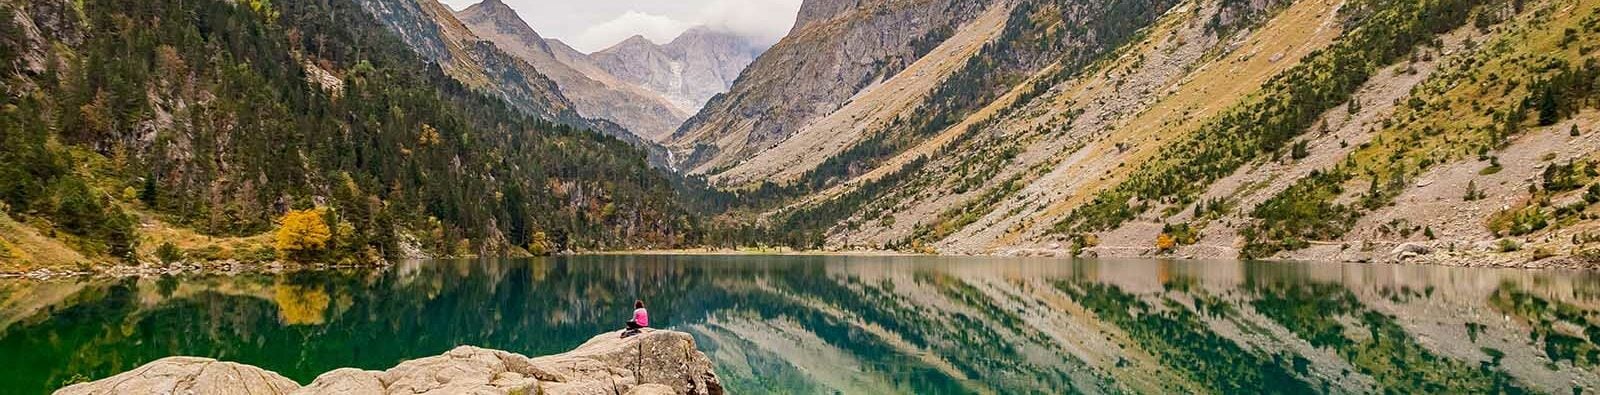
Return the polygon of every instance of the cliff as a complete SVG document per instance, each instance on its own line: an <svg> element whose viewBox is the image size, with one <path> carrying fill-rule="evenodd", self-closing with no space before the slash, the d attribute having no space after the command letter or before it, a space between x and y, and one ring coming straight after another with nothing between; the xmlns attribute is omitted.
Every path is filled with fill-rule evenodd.
<svg viewBox="0 0 1600 395"><path fill-rule="evenodd" d="M678 168L694 174L715 174L787 139L809 123L838 109L862 90L896 76L963 25L977 17L994 2L973 0L855 1L805 1L792 32L753 61L726 93L711 98L696 116L691 117L663 143L675 153Z"/></svg>
<svg viewBox="0 0 1600 395"><path fill-rule="evenodd" d="M616 332L601 333L568 353L532 358L509 352L462 345L441 355L406 361L386 371L368 371L344 367L323 374L304 387L278 374L252 366L197 357L167 357L106 379L64 387L55 394L188 393L221 394L309 394L462 393L493 394L528 393L555 394L722 394L722 388L707 356L698 350L692 337L684 332L657 330L624 339Z"/></svg>

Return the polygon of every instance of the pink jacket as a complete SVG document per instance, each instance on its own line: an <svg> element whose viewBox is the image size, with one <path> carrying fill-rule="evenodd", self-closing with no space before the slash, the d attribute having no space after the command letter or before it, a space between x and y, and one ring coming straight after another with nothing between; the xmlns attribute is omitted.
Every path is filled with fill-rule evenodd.
<svg viewBox="0 0 1600 395"><path fill-rule="evenodd" d="M645 308L637 308L633 314L633 319L635 323L641 326L649 326L648 314Z"/></svg>

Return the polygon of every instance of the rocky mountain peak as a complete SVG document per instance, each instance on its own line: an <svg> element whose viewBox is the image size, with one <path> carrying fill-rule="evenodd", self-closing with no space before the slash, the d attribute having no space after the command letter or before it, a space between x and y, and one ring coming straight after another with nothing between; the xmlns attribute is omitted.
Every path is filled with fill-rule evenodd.
<svg viewBox="0 0 1600 395"><path fill-rule="evenodd" d="M542 37L511 8L497 0L486 0L456 13L457 17L475 33L502 49L522 59L552 79L563 93L573 101L575 109L584 116L612 121L623 126L635 135L646 138L669 133L687 117L689 110L680 109L666 99L648 91L620 82L586 60L587 56L572 50L564 44L553 45Z"/></svg>
<svg viewBox="0 0 1600 395"><path fill-rule="evenodd" d="M498 33L515 37L548 51L544 46L543 38L517 14L515 10L500 0L484 0L457 13L457 17L466 24L478 28L491 27Z"/></svg>
<svg viewBox="0 0 1600 395"><path fill-rule="evenodd" d="M697 26L686 31L666 45L657 44L641 36L634 36L611 47L589 55L594 64L622 80L661 94L677 106L687 112L697 111L712 97L727 90L746 66L751 63L763 48L749 38L704 26Z"/></svg>
<svg viewBox="0 0 1600 395"><path fill-rule="evenodd" d="M659 46L644 36L636 34L612 46L597 52L610 52L636 50L647 50Z"/></svg>

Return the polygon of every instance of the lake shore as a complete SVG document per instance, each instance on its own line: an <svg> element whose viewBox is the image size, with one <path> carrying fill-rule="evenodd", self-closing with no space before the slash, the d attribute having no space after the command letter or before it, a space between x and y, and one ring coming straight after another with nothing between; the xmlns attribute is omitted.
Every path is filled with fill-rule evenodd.
<svg viewBox="0 0 1600 395"><path fill-rule="evenodd" d="M0 270L0 278L44 280L79 277L97 277L120 278L194 274L233 275L260 273L281 273L311 270L331 270L380 268L390 266L392 262L380 262L360 264L299 263L286 261L248 262L235 260L215 261L183 261L171 263L146 262L136 265L109 264L41 267L18 270ZM604 256L627 255L688 256L700 255L711 256L929 256L933 255L883 250L862 250L840 251L816 250L796 250L785 248L758 249L754 248L730 249L693 248L685 249L588 251L560 254L567 256ZM481 256L462 256L455 259L477 259ZM512 258L526 256L506 256Z"/></svg>
<svg viewBox="0 0 1600 395"><path fill-rule="evenodd" d="M574 255L672 255L689 256L696 255L719 256L757 256L762 255L785 256L940 256L936 254L927 254L887 250L798 250L787 248L689 248L685 249L657 249L600 251L575 253Z"/></svg>
<svg viewBox="0 0 1600 395"><path fill-rule="evenodd" d="M284 261L251 262L224 260L220 261L185 261L170 263L147 262L137 265L119 265L115 264L44 267L10 271L0 270L0 279L46 280L85 277L116 278L149 278L173 275L219 275L270 274L328 270L356 270L389 267L393 262L380 262L361 264L300 263ZM1486 253L1482 251L1437 249L1431 246L1407 244L1386 253L1382 251L1358 253L1331 252L1328 259L1318 259L1302 254L1274 260L1317 263L1496 268L1600 271L1600 264L1577 256L1553 256L1536 259L1523 255ZM687 248L569 252L557 256L611 256L628 255L651 256L829 256L852 257L951 257L962 256L1025 257L1066 259L1075 257L1062 250L1012 249L989 254L930 254L885 250L796 250L788 248ZM1176 256L1171 254L1156 254L1150 248L1122 248L1096 247L1077 258L1204 260L1231 259L1205 254ZM478 259L480 256L463 256L455 259Z"/></svg>

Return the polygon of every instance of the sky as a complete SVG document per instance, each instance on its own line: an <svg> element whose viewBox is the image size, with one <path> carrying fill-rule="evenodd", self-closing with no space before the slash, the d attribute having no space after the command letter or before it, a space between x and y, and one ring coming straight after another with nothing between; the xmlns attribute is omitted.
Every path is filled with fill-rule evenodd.
<svg viewBox="0 0 1600 395"><path fill-rule="evenodd" d="M768 44L775 42L788 32L793 24L802 0L501 0L511 7L543 37L560 39L575 48L586 53L604 49L634 35L641 35L659 44L667 43L689 28L702 25L747 36ZM458 11L481 0L441 0Z"/></svg>

